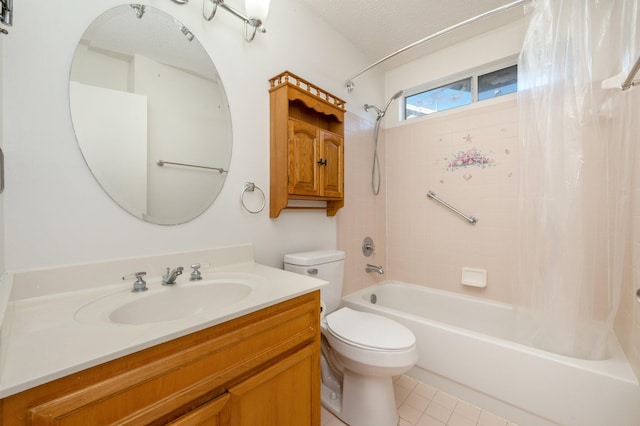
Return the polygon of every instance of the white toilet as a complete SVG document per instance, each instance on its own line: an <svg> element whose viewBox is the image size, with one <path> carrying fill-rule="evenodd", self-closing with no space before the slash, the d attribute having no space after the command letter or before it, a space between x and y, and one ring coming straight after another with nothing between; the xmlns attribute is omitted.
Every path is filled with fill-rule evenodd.
<svg viewBox="0 0 640 426"><path fill-rule="evenodd" d="M382 316L353 310L345 307L338 309L341 303L345 252L333 250L325 250L289 254L284 257L285 270L322 279L330 283L320 291L324 309L321 321L322 339L322 402L325 407L350 426L396 426L398 421L392 378L409 370L415 364L418 356L413 333L402 324Z"/></svg>

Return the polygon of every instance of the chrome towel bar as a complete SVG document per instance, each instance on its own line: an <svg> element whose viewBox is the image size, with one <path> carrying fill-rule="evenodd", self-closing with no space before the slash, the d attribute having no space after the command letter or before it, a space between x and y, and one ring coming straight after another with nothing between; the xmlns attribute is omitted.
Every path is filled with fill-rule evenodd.
<svg viewBox="0 0 640 426"><path fill-rule="evenodd" d="M464 218L473 225L475 225L478 221L477 217L467 215L462 212L444 201L436 196L436 194L432 191L428 191L427 196L432 199L440 203L451 210Z"/></svg>
<svg viewBox="0 0 640 426"><path fill-rule="evenodd" d="M160 160L157 163L157 165L162 167L166 164L171 165L175 165L189 167L200 168L204 169L215 170L219 172L220 173L224 173L228 171L221 168L212 167L196 165L184 163L172 162Z"/></svg>

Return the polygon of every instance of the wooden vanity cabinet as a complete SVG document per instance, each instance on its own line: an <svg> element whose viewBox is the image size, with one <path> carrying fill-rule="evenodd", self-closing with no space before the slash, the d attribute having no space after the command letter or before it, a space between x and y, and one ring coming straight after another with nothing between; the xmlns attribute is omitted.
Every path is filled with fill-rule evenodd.
<svg viewBox="0 0 640 426"><path fill-rule="evenodd" d="M344 101L336 97L287 71L270 80L271 148L270 217L277 217L284 208L310 209L325 208L328 216L333 216L344 204ZM327 207L289 205L292 200L325 201Z"/></svg>
<svg viewBox="0 0 640 426"><path fill-rule="evenodd" d="M279 426L320 425L320 373L319 290L244 316L82 371L8 397L0 401L0 417L2 425L167 425L270 425Z"/></svg>

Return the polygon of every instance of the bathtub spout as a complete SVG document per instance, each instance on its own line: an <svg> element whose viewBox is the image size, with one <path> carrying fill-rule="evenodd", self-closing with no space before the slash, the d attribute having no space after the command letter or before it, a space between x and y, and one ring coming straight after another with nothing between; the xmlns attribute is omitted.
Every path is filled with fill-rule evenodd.
<svg viewBox="0 0 640 426"><path fill-rule="evenodd" d="M382 275L383 273L384 275L384 271L382 266L378 266L370 264L366 264L365 270L367 271L365 272L375 272Z"/></svg>

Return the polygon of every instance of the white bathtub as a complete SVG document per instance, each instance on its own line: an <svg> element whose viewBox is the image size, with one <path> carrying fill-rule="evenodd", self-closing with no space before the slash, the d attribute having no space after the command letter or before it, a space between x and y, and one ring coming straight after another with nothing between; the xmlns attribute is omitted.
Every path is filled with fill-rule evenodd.
<svg viewBox="0 0 640 426"><path fill-rule="evenodd" d="M384 282L344 297L343 304L357 310L380 314L398 321L412 330L416 336L419 355L417 365L408 374L426 383L455 395L469 402L524 426L557 424L586 426L593 425L640 426L640 387L614 335L609 342L607 359L594 361L570 358L519 344L508 340L513 319L511 306L416 285L393 282ZM377 298L376 304L371 303L372 293Z"/></svg>

